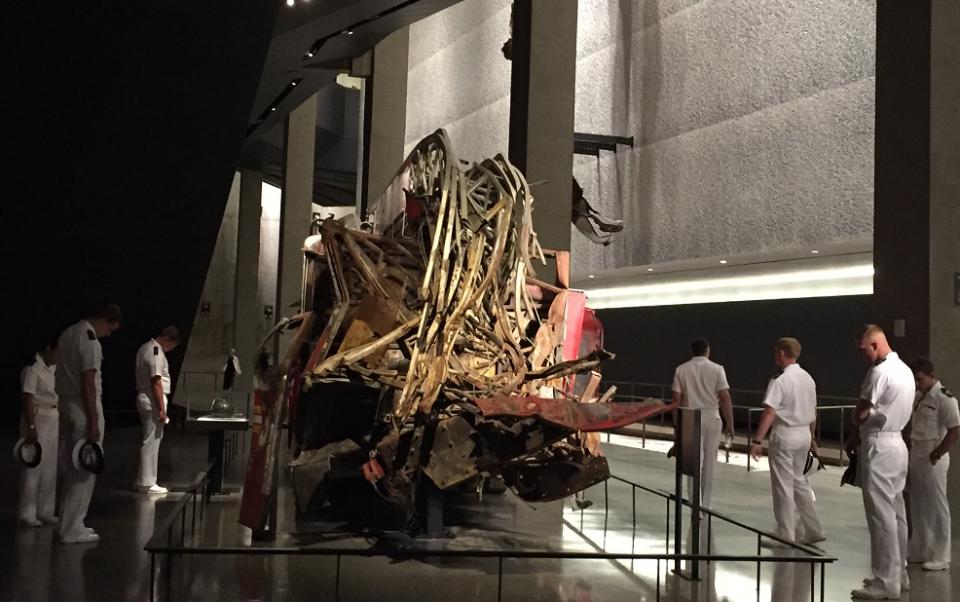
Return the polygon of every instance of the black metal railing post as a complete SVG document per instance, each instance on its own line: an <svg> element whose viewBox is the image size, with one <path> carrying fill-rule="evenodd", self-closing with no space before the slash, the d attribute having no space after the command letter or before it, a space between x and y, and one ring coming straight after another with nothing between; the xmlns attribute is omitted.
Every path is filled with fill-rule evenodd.
<svg viewBox="0 0 960 602"><path fill-rule="evenodd" d="M502 592L503 570L503 556L498 556L498 581L497 598L498 602L502 602Z"/></svg>

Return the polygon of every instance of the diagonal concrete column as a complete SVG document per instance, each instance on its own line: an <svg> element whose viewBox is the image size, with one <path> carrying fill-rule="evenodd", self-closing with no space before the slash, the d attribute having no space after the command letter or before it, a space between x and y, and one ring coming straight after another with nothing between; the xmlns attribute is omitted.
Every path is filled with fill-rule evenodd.
<svg viewBox="0 0 960 602"><path fill-rule="evenodd" d="M960 55L960 4L953 0L933 0L931 15L930 118L929 284L930 354L937 368L939 377L956 395L960 385L960 243L957 238L960 231L960 104L960 72L957 68L957 59ZM954 538L960 537L960 460L951 464L948 480L948 496L951 501ZM952 456L960 458L960 450L955 445Z"/></svg>
<svg viewBox="0 0 960 602"><path fill-rule="evenodd" d="M243 169L240 175L239 207L238 220L234 312L235 310L232 344L240 360L242 373L236 377L234 388L240 399L252 390L254 356L257 344L257 327L260 320L258 299L262 176L260 171Z"/></svg>
<svg viewBox="0 0 960 602"><path fill-rule="evenodd" d="M565 251L570 249L571 210L576 59L577 0L515 0L513 8L511 95L509 142L509 159L522 170L530 183L546 181L533 188L534 204L534 223L541 245L546 249ZM551 263L539 275L548 282L554 282L555 266Z"/></svg>
<svg viewBox="0 0 960 602"><path fill-rule="evenodd" d="M370 72L364 82L363 97L361 152L361 164L358 170L358 213L363 218L370 202L375 201L385 189L399 168L404 158L409 40L409 27L404 27L389 35L376 45L370 56Z"/></svg>
<svg viewBox="0 0 960 602"><path fill-rule="evenodd" d="M874 245L875 269L874 313L876 321L893 335L892 345L908 363L919 356L928 356L936 366L939 379L955 392L960 386L960 361L956 360L960 342L960 249L957 238L960 227L960 162L960 113L956 99L960 98L960 73L956 68L956 58L960 53L960 5L953 0L919 0L909 3L877 3L876 165ZM953 462L948 480L949 497L955 510L960 502L960 462ZM960 524L960 512L953 512L954 532Z"/></svg>
<svg viewBox="0 0 960 602"><path fill-rule="evenodd" d="M287 119L285 131L277 287L277 301L275 313L276 320L299 313L302 287L302 271L303 261L302 248L304 240L309 234L312 212L315 160L315 138L317 105L316 96L312 96L291 112ZM292 336L287 335L281 339L281 343L276 360L281 359Z"/></svg>
<svg viewBox="0 0 960 602"><path fill-rule="evenodd" d="M534 200L533 221L541 245L546 249L569 251L570 247L576 54L577 0L515 0L513 5L511 90L509 136L509 159L523 172L530 183L545 181L531 189ZM545 505L541 512L554 518L553 527L557 533L562 529L563 501ZM549 259L546 266L537 265L539 278L552 284L556 278L556 261Z"/></svg>

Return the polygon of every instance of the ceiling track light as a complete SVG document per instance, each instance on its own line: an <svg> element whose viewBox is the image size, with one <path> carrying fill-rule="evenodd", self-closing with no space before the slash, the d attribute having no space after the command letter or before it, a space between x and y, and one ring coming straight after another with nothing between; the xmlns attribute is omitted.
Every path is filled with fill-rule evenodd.
<svg viewBox="0 0 960 602"><path fill-rule="evenodd" d="M274 114L285 99L302 80L302 78L298 78L289 82L273 101L258 117L247 129L246 136L248 137L261 126Z"/></svg>

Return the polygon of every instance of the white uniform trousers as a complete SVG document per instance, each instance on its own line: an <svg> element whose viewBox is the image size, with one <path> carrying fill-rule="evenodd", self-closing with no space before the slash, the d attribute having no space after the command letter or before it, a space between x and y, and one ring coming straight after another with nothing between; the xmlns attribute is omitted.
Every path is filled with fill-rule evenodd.
<svg viewBox="0 0 960 602"><path fill-rule="evenodd" d="M701 461L700 488L701 492L700 505L704 507L710 507L711 503L714 475L722 428L722 423L717 409L706 409L701 411ZM692 499L692 478L688 477L686 481L686 487L688 499Z"/></svg>
<svg viewBox="0 0 960 602"><path fill-rule="evenodd" d="M58 454L59 420L57 409L41 409L37 408L34 417L37 440L41 448L41 463L33 468L22 467L20 481L20 492L18 518L22 520L35 520L41 517L48 520L55 517L56 489ZM21 418L21 436L27 433L26 421Z"/></svg>
<svg viewBox="0 0 960 602"><path fill-rule="evenodd" d="M95 486L96 476L89 472L74 467L72 461L72 451L77 442L87 437L87 418L81 400L60 400L60 424L64 433L65 453L63 471L63 485L61 495L59 537L76 536L85 527L84 523ZM97 408L100 436L99 442L102 448L104 433L104 423L102 406L98 400Z"/></svg>
<svg viewBox="0 0 960 602"><path fill-rule="evenodd" d="M811 434L808 426L800 426L790 427L782 424L775 426L770 441L768 456L770 469L774 514L778 527L777 531L779 536L789 541L816 539L822 538L822 529L816 513L812 489L803 473L811 442Z"/></svg>
<svg viewBox="0 0 960 602"><path fill-rule="evenodd" d="M908 468L908 452L900 432L874 432L862 434L858 469L871 546L871 567L874 577L881 580L887 593L896 595L900 594L902 573L906 566L907 544L907 524L903 494Z"/></svg>
<svg viewBox="0 0 960 602"><path fill-rule="evenodd" d="M136 403L142 426L142 435L139 459L138 473L135 485L139 487L151 487L157 484L157 469L160 444L163 436L163 429L164 425L159 419L159 410L154 405L150 397L145 394L141 393L137 395Z"/></svg>
<svg viewBox="0 0 960 602"><path fill-rule="evenodd" d="M951 562L951 518L947 494L947 477L949 466L949 454L944 454L934 466L930 463L929 455L939 444L938 439L928 441L913 441L909 456L909 474L910 510L912 529L909 545L909 559L915 562Z"/></svg>

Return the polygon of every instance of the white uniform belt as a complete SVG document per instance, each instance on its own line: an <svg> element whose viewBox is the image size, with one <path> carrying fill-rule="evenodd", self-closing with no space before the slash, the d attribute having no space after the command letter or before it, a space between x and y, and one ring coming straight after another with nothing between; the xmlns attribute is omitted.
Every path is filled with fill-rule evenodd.
<svg viewBox="0 0 960 602"><path fill-rule="evenodd" d="M862 434L863 437L886 438L902 438L902 435L900 431L870 431Z"/></svg>

